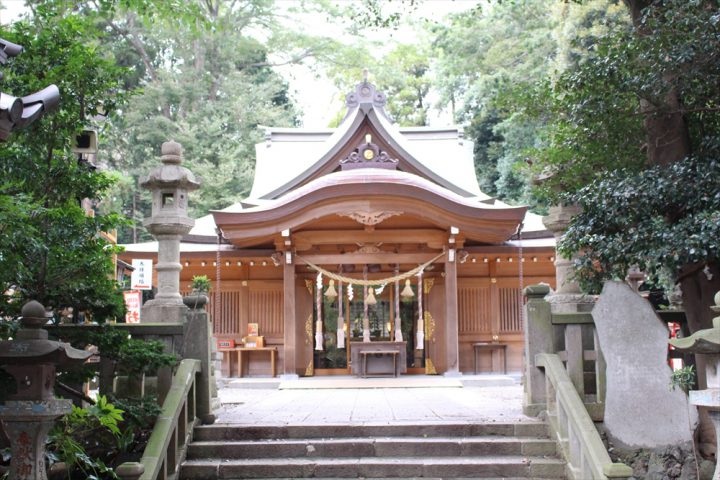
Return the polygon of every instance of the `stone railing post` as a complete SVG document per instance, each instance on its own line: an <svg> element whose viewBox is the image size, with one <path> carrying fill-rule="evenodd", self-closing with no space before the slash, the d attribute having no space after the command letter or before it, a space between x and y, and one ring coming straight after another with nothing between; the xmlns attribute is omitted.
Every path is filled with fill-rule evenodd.
<svg viewBox="0 0 720 480"><path fill-rule="evenodd" d="M126 462L119 466L115 471L116 475L122 480L139 480L142 475L144 474L145 470L144 466L140 463L134 462Z"/></svg>
<svg viewBox="0 0 720 480"><path fill-rule="evenodd" d="M523 411L526 415L537 416L546 408L546 382L544 369L538 368L535 363L537 355L543 353L554 353L553 334L551 306L545 299L551 290L548 285L540 284L526 287L523 292L528 300L525 306L526 312L526 318L524 336L525 358Z"/></svg>
<svg viewBox="0 0 720 480"><path fill-rule="evenodd" d="M212 424L216 418L213 412L212 404L215 379L212 373L212 327L208 313L205 308L209 298L204 295L185 296L184 302L190 309L186 316L186 325L183 339L182 358L196 359L201 362L201 371L196 381L196 408L197 416L203 424Z"/></svg>

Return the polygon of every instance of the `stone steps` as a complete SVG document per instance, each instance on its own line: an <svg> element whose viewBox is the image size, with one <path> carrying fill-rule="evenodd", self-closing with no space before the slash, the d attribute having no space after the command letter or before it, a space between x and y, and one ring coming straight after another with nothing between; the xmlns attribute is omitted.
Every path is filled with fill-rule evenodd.
<svg viewBox="0 0 720 480"><path fill-rule="evenodd" d="M506 455L551 456L556 454L556 443L550 440L527 437L495 437L449 438L436 437L422 438L405 437L350 438L265 440L251 441L208 441L194 442L188 447L187 459L197 459L219 457L226 459L319 457L399 457L427 455L437 457L468 457L486 455Z"/></svg>
<svg viewBox="0 0 720 480"><path fill-rule="evenodd" d="M372 478L385 477L394 478L421 477L458 478L470 477L481 478L493 477L498 478L510 477L544 479L563 479L565 464L556 458L531 458L524 456L487 456L475 458L434 457L312 458L288 458L229 460L211 459L186 461L182 468L181 479L201 480L287 477L292 478Z"/></svg>
<svg viewBox="0 0 720 480"><path fill-rule="evenodd" d="M203 480L253 478L410 478L415 477L438 478L537 478L564 479L565 464L556 457L556 444L547 438L547 426L541 423L488 423L484 424L395 424L242 426L214 425L197 427L180 474L180 480Z"/></svg>
<svg viewBox="0 0 720 480"><path fill-rule="evenodd" d="M283 425L237 426L230 424L221 424L196 427L194 431L194 441L201 441L280 439L305 438L387 437L456 437L501 436L548 438L547 424L539 422L519 422L517 423L486 423L478 424L460 423L384 424L379 423L312 425Z"/></svg>

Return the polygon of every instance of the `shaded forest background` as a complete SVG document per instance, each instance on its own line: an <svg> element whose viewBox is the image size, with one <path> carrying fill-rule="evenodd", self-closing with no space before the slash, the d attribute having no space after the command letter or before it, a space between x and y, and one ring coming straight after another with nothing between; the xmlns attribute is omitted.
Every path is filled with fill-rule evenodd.
<svg viewBox="0 0 720 480"><path fill-rule="evenodd" d="M26 45L26 51L4 68L3 88L20 94L57 82L64 99L59 112L15 136L0 151L0 267L0 290L9 309L12 297L43 299L53 305L82 304L92 297L98 310L109 303L107 246L97 233L118 227L121 244L150 240L141 223L149 211L148 195L138 187L140 178L157 164L161 143L172 138L184 145L187 166L203 179L203 188L193 195L190 214L198 217L247 197L252 183L256 143L263 141L263 126L284 127L304 125L300 98L329 103L336 116L320 128L337 125L345 110L341 98L328 101L323 82L332 82L340 92L350 92L368 68L371 82L388 95L387 111L400 126L458 123L475 146L475 168L482 190L506 202L528 204L539 214L555 203L579 203L583 208L560 247L566 255L583 252L578 261L579 278L586 289L595 292L606 278L623 278L632 265L648 273L649 281L669 289L679 282L704 324L710 320L704 309L720 285L718 262L720 228L720 6L717 0L519 0L466 2L467 9L443 17L429 1L337 0L30 0L25 18L3 28L2 37ZM99 171L88 171L78 164L69 147L75 133L88 126L100 131ZM301 91L292 91L288 78L302 68L317 78ZM77 202L84 197L93 201L97 216L85 218Z"/></svg>

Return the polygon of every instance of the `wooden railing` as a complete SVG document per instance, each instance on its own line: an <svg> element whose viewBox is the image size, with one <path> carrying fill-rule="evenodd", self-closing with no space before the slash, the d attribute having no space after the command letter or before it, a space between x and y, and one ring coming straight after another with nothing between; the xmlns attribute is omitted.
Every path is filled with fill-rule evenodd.
<svg viewBox="0 0 720 480"><path fill-rule="evenodd" d="M192 439L193 428L198 421L196 409L196 377L201 373L201 364L200 360L186 359L181 362L173 378L172 384L164 402L162 408L140 462L123 464L115 471L122 480L166 480L170 478L176 478L180 465L185 457L187 446Z"/></svg>

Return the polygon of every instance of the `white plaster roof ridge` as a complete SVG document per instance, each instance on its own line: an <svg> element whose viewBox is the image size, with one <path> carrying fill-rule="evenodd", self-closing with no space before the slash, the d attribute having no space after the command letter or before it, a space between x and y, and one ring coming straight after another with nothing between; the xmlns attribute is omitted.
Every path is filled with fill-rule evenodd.
<svg viewBox="0 0 720 480"><path fill-rule="evenodd" d="M532 232L547 231L547 229L543 223L542 220L543 217L528 210L526 213L523 223L523 232ZM510 207L511 205L505 202L496 199L494 203L506 207Z"/></svg>
<svg viewBox="0 0 720 480"><path fill-rule="evenodd" d="M512 240L506 241L504 244L517 247L521 246L524 247L556 247L556 241L554 237L544 237L542 238L532 239Z"/></svg>
<svg viewBox="0 0 720 480"><path fill-rule="evenodd" d="M450 145L442 145L441 148L431 149L429 144L423 144L421 148L405 137L398 126L391 123L382 115L372 115L368 112L368 117L377 121L388 134L392 136L393 140L414 159L436 176L464 192L464 196L479 196L486 195L480 190L474 167L472 148L473 143L465 140L461 137L444 139L449 141Z"/></svg>
<svg viewBox="0 0 720 480"><path fill-rule="evenodd" d="M299 154L299 145L295 144L285 155L279 159L271 155L263 155L265 151L280 146L271 142L266 142L256 145L256 164L254 182L249 196L258 199L273 197L276 192L283 190L291 183L308 170L314 170L327 161L327 157L333 154L335 150L344 147L343 139L355 129L365 116L357 106L347 116L338 128L323 142L309 142L305 148L305 157ZM278 175L283 175L279 182ZM279 162L283 165L274 165Z"/></svg>

